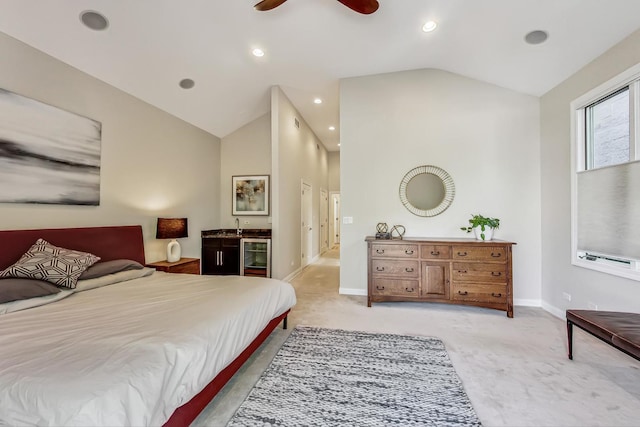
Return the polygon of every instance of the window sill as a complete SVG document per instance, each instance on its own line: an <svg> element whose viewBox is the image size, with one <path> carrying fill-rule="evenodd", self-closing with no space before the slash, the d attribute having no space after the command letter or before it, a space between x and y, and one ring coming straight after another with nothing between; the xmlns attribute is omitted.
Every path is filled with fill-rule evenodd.
<svg viewBox="0 0 640 427"><path fill-rule="evenodd" d="M602 262L585 260L577 258L574 258L571 263L576 266L593 270L608 274L633 280L640 281L640 271L629 267L621 267ZM638 264L636 261L634 264Z"/></svg>

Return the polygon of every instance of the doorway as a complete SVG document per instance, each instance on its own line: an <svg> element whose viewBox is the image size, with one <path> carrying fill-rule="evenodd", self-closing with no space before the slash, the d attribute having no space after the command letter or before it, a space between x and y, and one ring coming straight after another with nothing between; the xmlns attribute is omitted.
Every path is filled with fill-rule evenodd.
<svg viewBox="0 0 640 427"><path fill-rule="evenodd" d="M330 192L330 206L329 237L329 244L332 249L335 246L340 244L340 192Z"/></svg>
<svg viewBox="0 0 640 427"><path fill-rule="evenodd" d="M302 181L301 200L301 267L303 268L309 264L310 264L313 257L312 254L313 243L312 226L313 219L312 208L312 186Z"/></svg>

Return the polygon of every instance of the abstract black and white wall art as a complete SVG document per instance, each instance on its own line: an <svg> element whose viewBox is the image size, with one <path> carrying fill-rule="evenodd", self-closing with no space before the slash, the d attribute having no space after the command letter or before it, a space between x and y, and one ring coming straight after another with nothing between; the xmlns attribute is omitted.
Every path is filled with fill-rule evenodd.
<svg viewBox="0 0 640 427"><path fill-rule="evenodd" d="M99 206L100 191L101 123L96 121L11 92L0 88L0 203L31 203Z"/></svg>

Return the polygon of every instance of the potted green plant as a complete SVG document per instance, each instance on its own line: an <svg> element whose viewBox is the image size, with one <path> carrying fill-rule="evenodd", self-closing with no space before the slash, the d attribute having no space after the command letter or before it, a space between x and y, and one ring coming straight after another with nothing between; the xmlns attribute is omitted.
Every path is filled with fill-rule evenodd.
<svg viewBox="0 0 640 427"><path fill-rule="evenodd" d="M499 228L500 222L499 218L491 218L480 215L472 215L473 216L469 220L469 226L461 227L461 230L468 232L474 231L477 240L491 240L493 235L493 231Z"/></svg>

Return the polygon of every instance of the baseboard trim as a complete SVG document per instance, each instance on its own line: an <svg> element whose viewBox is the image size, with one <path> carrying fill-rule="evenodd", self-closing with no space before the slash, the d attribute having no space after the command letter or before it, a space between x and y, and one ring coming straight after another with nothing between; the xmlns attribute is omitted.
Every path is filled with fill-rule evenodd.
<svg viewBox="0 0 640 427"><path fill-rule="evenodd" d="M348 295L368 296L367 295L367 290L365 289L351 288L344 288L340 287L339 290L339 294Z"/></svg>
<svg viewBox="0 0 640 427"><path fill-rule="evenodd" d="M286 282L290 282L292 280L301 273L303 269L301 268L299 268L295 270L294 271L284 278L282 280Z"/></svg>
<svg viewBox="0 0 640 427"><path fill-rule="evenodd" d="M540 300L528 299L514 299L514 305L519 306L542 307L543 305ZM339 290L339 294L350 295L367 296L367 289L349 288L344 288L340 287Z"/></svg>
<svg viewBox="0 0 640 427"><path fill-rule="evenodd" d="M562 310L543 301L542 304L542 308L546 311L559 318L563 320L566 320L566 311Z"/></svg>
<svg viewBox="0 0 640 427"><path fill-rule="evenodd" d="M542 307L542 303L541 300L527 299L514 299L514 305L517 306Z"/></svg>

